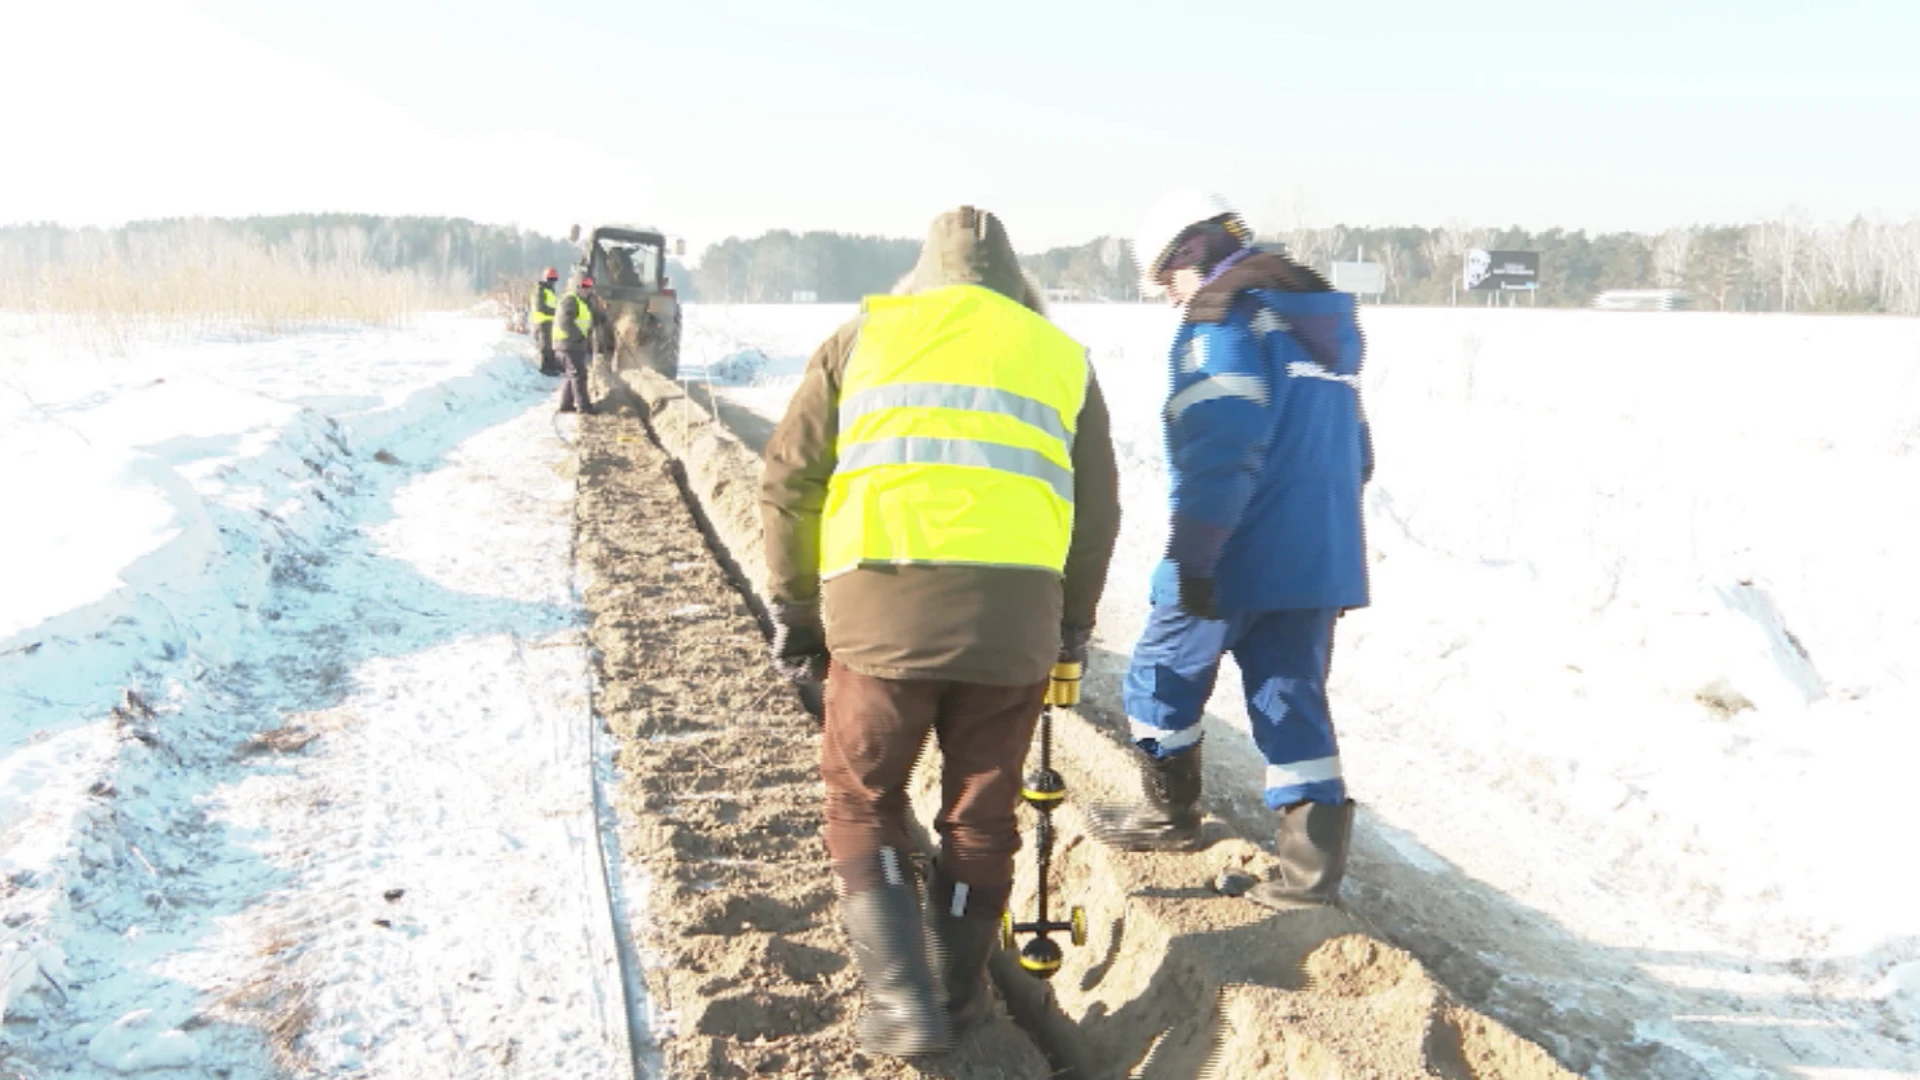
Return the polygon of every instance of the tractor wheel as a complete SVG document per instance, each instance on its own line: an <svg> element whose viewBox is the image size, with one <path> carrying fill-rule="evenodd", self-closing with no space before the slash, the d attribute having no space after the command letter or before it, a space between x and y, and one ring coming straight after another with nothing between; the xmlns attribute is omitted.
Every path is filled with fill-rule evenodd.
<svg viewBox="0 0 1920 1080"><path fill-rule="evenodd" d="M616 325L615 369L621 371L629 369L637 365L643 353L643 339L641 328L630 319Z"/></svg>
<svg viewBox="0 0 1920 1080"><path fill-rule="evenodd" d="M655 368L668 379L678 379L678 371L682 328L680 310L676 308L655 350Z"/></svg>

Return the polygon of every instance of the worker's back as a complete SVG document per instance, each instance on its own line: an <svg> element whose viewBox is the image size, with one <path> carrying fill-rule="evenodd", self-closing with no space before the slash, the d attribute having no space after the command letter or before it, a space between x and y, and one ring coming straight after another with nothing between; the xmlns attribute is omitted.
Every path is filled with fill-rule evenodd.
<svg viewBox="0 0 1920 1080"><path fill-rule="evenodd" d="M839 385L837 465L828 489L822 528L822 564L829 644L844 663L882 677L938 677L981 682L1031 682L1048 668L1059 645L1050 632L1061 623L1061 584L1074 522L1073 441L1088 386L1085 350L1041 316L982 285L952 285L905 297L871 299Z"/></svg>
<svg viewBox="0 0 1920 1080"><path fill-rule="evenodd" d="M778 599L811 599L815 574L834 661L867 675L1015 685L1043 680L1058 654L1062 621L1090 626L1118 519L1117 486L1105 408L1082 347L1040 314L1039 297L1004 244L988 244L973 223L957 215L937 226L918 265L893 296L870 298L862 312L817 351L784 423L768 447L763 487L773 591ZM777 542L816 497L821 519L812 565L780 565L797 545ZM1099 558L1072 558L1080 550L1098 550Z"/></svg>
<svg viewBox="0 0 1920 1080"><path fill-rule="evenodd" d="M902 1058L941 1051L991 1009L985 971L1011 893L1022 763L1045 700L1071 701L1118 525L1117 485L1105 411L1083 349L1046 320L998 219L970 206L936 217L918 264L892 297L876 297L816 351L766 451L761 491L775 668L798 684L827 680L821 731L824 839L836 876L842 916L870 1001L855 1030L863 1050ZM905 869L907 784L931 736L942 750L940 849L923 889Z"/></svg>

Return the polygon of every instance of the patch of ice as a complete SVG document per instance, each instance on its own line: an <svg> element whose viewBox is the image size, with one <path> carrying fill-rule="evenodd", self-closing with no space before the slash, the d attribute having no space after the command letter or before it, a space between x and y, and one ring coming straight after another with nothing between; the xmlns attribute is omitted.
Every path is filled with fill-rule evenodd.
<svg viewBox="0 0 1920 1080"><path fill-rule="evenodd" d="M1871 992L1874 996L1882 1000L1897 998L1908 998L1913 1006L1920 1007L1920 959L1893 965Z"/></svg>
<svg viewBox="0 0 1920 1080"><path fill-rule="evenodd" d="M88 1043L88 1057L95 1064L126 1074L160 1069L181 1068L198 1064L201 1059L201 1049L195 1040L183 1031L166 1026L150 1008L130 1012L94 1036Z"/></svg>

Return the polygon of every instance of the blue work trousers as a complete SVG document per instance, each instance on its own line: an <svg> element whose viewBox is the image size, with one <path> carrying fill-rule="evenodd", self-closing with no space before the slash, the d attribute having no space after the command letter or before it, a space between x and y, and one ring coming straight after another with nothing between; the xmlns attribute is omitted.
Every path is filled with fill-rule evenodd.
<svg viewBox="0 0 1920 1080"><path fill-rule="evenodd" d="M1155 605L1134 652L1122 694L1135 744L1154 757L1172 756L1199 743L1202 712L1214 688L1220 657L1231 651L1242 673L1253 740L1267 763L1264 790L1266 804L1275 810L1302 801L1344 803L1346 794L1326 690L1337 609L1298 609L1239 614L1220 620L1200 620L1171 605Z"/></svg>

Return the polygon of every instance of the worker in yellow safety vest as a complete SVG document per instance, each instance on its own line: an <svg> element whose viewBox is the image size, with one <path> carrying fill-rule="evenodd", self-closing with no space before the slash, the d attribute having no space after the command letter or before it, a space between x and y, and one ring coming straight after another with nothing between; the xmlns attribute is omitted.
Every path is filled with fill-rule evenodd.
<svg viewBox="0 0 1920 1080"><path fill-rule="evenodd" d="M1104 403L1083 347L1044 317L1038 288L1023 273L999 219L964 206L936 218L915 268L891 296L876 297L815 352L766 451L761 497L777 669L798 683L827 679L820 768L826 791L824 836L868 1002L857 1033L868 1052L905 1057L938 1052L992 1008L984 974L1012 884L1021 768L1043 704L1077 701L1078 678L1118 527L1117 476ZM908 777L930 731L937 735L944 758L939 852L926 883L915 882L905 817Z"/></svg>
<svg viewBox="0 0 1920 1080"><path fill-rule="evenodd" d="M556 284L559 276L555 267L547 267L541 280L535 283L529 303L529 322L538 348L541 374L546 375L560 375L561 371L553 346L553 326L556 309Z"/></svg>
<svg viewBox="0 0 1920 1080"><path fill-rule="evenodd" d="M590 414L594 412L589 395L588 374L594 333L601 318L592 300L593 277L583 274L578 284L565 295L556 309L554 331L557 349L563 361L564 379L558 411Z"/></svg>

